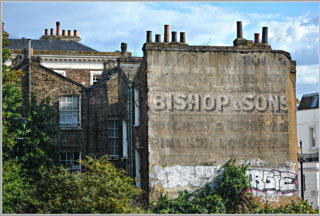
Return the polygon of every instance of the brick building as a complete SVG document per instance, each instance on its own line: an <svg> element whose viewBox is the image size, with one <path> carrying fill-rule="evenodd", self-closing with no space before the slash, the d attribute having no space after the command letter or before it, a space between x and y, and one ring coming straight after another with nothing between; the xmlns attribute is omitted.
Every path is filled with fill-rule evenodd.
<svg viewBox="0 0 320 216"><path fill-rule="evenodd" d="M23 81L24 90L26 98L34 91L40 99L50 95L52 104L59 112L59 120L64 137L67 141L63 150L67 152L63 157L65 163L74 163L74 169L80 166L73 161L85 155L100 156L108 153L115 164L126 169L130 176L137 178L137 185L149 193L148 198L152 200L159 196L159 190L169 191L171 196L176 196L178 192L185 189L194 190L213 180L218 167L231 158L236 158L240 164L251 164L248 174L250 178L253 193L263 201L274 201L280 205L298 195L297 170L297 147L295 93L295 63L287 52L279 50L272 50L268 42L268 29L263 27L262 40L260 44L259 34L255 34L255 41L242 38L242 23L237 21L237 36L233 46L190 46L186 43L184 31L180 33L180 41L177 40L177 32L173 31L169 42L169 26L165 24L164 41L161 43L161 35L157 34L153 43L151 31L147 31L147 40L143 46L144 58L131 57L126 51L126 43L121 44L121 53L103 53L92 50L71 51L67 50L56 51L40 50L35 45L28 56L27 51L10 49L12 53L17 53L13 62L16 68L23 68L27 73ZM76 68L66 63L67 59L87 60L100 65L97 69ZM63 41L59 34L49 36L46 31L42 39L50 43L77 43L80 50L80 43L73 41ZM88 83L91 70L102 72L100 80L93 85ZM46 54L59 57L47 58ZM57 70L66 71L65 76Z"/></svg>

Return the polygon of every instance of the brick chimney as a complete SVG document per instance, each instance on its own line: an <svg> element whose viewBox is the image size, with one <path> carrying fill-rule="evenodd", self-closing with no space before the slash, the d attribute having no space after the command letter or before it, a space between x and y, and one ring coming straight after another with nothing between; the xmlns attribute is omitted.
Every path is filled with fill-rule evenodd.
<svg viewBox="0 0 320 216"><path fill-rule="evenodd" d="M48 29L45 29L45 34L39 38L42 40L58 40L71 41L80 42L81 40L77 33L77 30L74 30L74 34L72 37L71 33L71 30L68 30L68 34L67 36L65 30L62 30L62 34L60 36L60 23L58 20L56 23L56 34L54 34L54 30L52 27L50 30L50 35L48 35Z"/></svg>

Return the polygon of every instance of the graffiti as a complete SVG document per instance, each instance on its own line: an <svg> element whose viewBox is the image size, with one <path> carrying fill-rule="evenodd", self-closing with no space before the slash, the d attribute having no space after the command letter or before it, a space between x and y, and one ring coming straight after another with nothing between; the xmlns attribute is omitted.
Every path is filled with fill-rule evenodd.
<svg viewBox="0 0 320 216"><path fill-rule="evenodd" d="M295 172L291 172L275 170L248 169L247 174L249 178L251 186L251 190L254 195L276 195L291 196L293 192L296 192L298 188L297 175Z"/></svg>
<svg viewBox="0 0 320 216"><path fill-rule="evenodd" d="M153 113L165 113L180 112L196 114L197 113L205 113L207 114L229 112L240 112L249 113L254 112L264 114L265 111L276 112L282 112L287 113L286 96L280 95L263 94L259 95L251 94L223 94L201 93L166 92L158 92L149 94L149 105Z"/></svg>
<svg viewBox="0 0 320 216"><path fill-rule="evenodd" d="M296 166L296 162L292 161L287 161L285 162L287 166L291 168L293 170L294 170Z"/></svg>
<svg viewBox="0 0 320 216"><path fill-rule="evenodd" d="M207 183L212 183L216 176L217 170L222 166L190 166L174 165L163 167L157 164L152 167L149 174L150 180L150 187L152 188L157 187L169 191L174 190L185 189L187 188L193 190L203 187ZM248 169L247 174L249 178L251 186L251 190L254 196L291 196L293 192L296 192L298 188L297 175L295 172L290 172L281 170L267 169Z"/></svg>
<svg viewBox="0 0 320 216"><path fill-rule="evenodd" d="M258 167L262 167L267 164L267 162L262 160L258 158L257 159L249 160L245 162L244 160L240 160L239 163L239 165L248 165Z"/></svg>
<svg viewBox="0 0 320 216"><path fill-rule="evenodd" d="M270 196L264 196L261 198L261 202L265 204L268 203L272 203L276 202L274 203L279 203L280 199L280 197L278 196L272 195Z"/></svg>
<svg viewBox="0 0 320 216"><path fill-rule="evenodd" d="M168 191L176 189L188 188L194 190L198 188L204 187L207 183L212 182L216 175L216 170L220 167L216 166L184 166L178 165L168 166L163 168L162 166L157 164L157 165L153 166L151 171L149 175L150 179L151 188L155 187L156 185Z"/></svg>

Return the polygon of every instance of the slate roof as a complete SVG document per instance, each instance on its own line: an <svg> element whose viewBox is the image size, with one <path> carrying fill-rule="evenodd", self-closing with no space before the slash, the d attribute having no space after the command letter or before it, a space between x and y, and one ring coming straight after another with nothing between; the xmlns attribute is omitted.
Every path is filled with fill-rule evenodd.
<svg viewBox="0 0 320 216"><path fill-rule="evenodd" d="M31 44L34 50L38 50L59 51L93 51L97 52L97 51L91 48L77 42L73 41L52 40L31 40ZM28 40L23 38L21 39L8 39L10 45L5 48L12 49L23 49L28 47Z"/></svg>
<svg viewBox="0 0 320 216"><path fill-rule="evenodd" d="M301 101L299 105L298 110L313 109L319 108L319 93L310 93L312 94L307 94L303 95Z"/></svg>

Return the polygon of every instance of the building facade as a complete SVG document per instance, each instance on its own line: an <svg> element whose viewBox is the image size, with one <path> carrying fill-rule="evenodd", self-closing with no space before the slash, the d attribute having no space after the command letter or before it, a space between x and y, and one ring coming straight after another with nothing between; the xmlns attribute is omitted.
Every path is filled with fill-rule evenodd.
<svg viewBox="0 0 320 216"><path fill-rule="evenodd" d="M320 192L319 155L319 93L312 93L303 95L301 101L297 110L297 126L298 146L301 154L301 144L302 146L302 155L303 161L302 165L303 179L303 189L304 199L311 203L314 208L319 208L320 205L319 190ZM301 192L301 163L299 163L299 181L300 195L302 195ZM301 155L298 159L301 160Z"/></svg>

